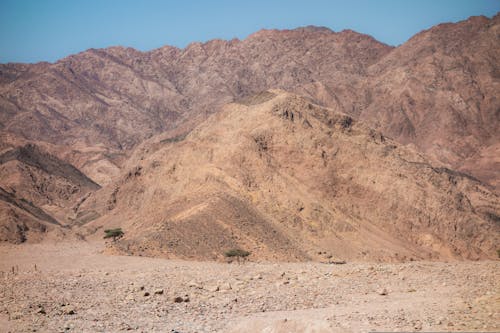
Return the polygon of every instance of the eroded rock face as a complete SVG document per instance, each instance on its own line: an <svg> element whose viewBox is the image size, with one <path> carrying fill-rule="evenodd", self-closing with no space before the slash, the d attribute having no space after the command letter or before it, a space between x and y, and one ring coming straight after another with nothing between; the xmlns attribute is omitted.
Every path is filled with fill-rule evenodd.
<svg viewBox="0 0 500 333"><path fill-rule="evenodd" d="M121 226L126 232L125 238L113 246L120 251L135 254L200 259L221 259L226 249L241 248L250 251L255 259L282 260L323 260L317 253L332 253L337 259L394 261L415 259L494 258L500 230L495 218L500 212L500 199L482 183L470 176L446 168L433 166L425 156L392 140L351 117L311 103L306 99L274 89L263 99L259 96L228 105L179 141L170 142L154 138L143 143L142 149L149 153L129 159L130 170L123 173L120 179L92 195L79 208L79 212L95 211L102 217L83 225L90 230L99 230L100 225ZM264 100L261 104L250 101Z"/></svg>

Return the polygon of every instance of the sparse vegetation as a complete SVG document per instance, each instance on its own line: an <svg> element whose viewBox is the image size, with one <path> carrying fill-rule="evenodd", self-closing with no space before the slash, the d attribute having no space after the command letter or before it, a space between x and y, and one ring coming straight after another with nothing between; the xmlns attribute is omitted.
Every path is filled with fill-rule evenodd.
<svg viewBox="0 0 500 333"><path fill-rule="evenodd" d="M240 258L245 258L249 256L251 254L248 251L240 249L232 249L225 252L224 255L229 258L235 258L233 257Z"/></svg>
<svg viewBox="0 0 500 333"><path fill-rule="evenodd" d="M497 255L499 259L500 257L500 249L497 249Z"/></svg>
<svg viewBox="0 0 500 333"><path fill-rule="evenodd" d="M122 237L123 237L124 233L121 228L116 228L114 229L108 229L104 230L105 235L104 238L104 239L113 238L113 242L114 242Z"/></svg>

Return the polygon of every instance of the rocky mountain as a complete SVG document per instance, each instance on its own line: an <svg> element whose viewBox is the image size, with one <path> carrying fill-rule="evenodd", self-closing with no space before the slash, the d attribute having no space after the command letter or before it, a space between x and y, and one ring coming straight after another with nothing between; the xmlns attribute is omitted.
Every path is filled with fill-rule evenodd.
<svg viewBox="0 0 500 333"><path fill-rule="evenodd" d="M9 150L0 155L0 177L2 181L0 188L0 211L3 216L0 220L0 239L18 243L26 240L28 231L36 230L42 232L55 225L62 226L67 220L67 211L81 198L100 188L100 186L91 180L75 167L44 151L35 145L28 145Z"/></svg>
<svg viewBox="0 0 500 333"><path fill-rule="evenodd" d="M173 140L154 138L143 143L128 162L127 171L114 183L92 194L79 206L78 215L85 216L93 215L96 219L82 224L91 233L102 227L122 227L128 233L116 247L121 252L145 255L203 259L219 259L227 249L242 248L251 251L256 258L274 260L321 260L324 252L341 259L374 260L442 259L457 258L494 258L499 238L500 199L477 179L446 168L435 167L422 155L386 137L349 116L318 106L303 98L281 91L273 90L228 105L184 137Z"/></svg>
<svg viewBox="0 0 500 333"><path fill-rule="evenodd" d="M404 260L410 258L490 258L498 232L498 198L494 192L500 181L500 74L500 14L492 18L476 17L457 23L439 25L418 34L399 47L392 47L353 31L334 32L326 28L307 27L290 30L262 30L242 40L214 40L204 43L192 43L183 49L167 46L148 52L120 47L93 49L50 63L0 65L0 141L2 198L5 239L19 241L26 238L21 229L41 230L45 213L63 226L82 226L89 233L105 225L120 225L130 229L120 251L202 258L215 258L223 247L242 245L264 258L307 259L324 249L349 258ZM286 112L289 123L277 123L276 112ZM208 150L218 152L216 162L205 155ZM283 89L307 98L293 97L275 88Z"/></svg>
<svg viewBox="0 0 500 333"><path fill-rule="evenodd" d="M401 46L393 48L364 35L348 30L337 33L324 28L309 27L292 30L262 30L243 40L213 40L206 43L193 43L184 49L167 46L145 53L129 48L117 47L89 50L63 59L53 64L43 63L33 65L8 64L0 66L0 126L6 131L30 140L39 140L60 144L92 146L96 144L123 149L131 148L146 138L183 124L193 127L224 104L238 98L271 88L281 88L315 98L316 102L360 119L405 144L411 143L447 166L464 170L493 185L497 184L498 127L499 91L498 63L500 15L493 18L476 17L454 24L442 24L420 33Z"/></svg>

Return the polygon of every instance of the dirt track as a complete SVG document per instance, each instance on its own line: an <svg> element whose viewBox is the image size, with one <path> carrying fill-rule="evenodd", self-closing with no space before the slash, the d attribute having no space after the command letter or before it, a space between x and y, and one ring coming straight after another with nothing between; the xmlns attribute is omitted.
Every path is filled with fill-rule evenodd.
<svg viewBox="0 0 500 333"><path fill-rule="evenodd" d="M137 257L110 256L101 254L102 243L69 243L10 246L1 245L0 253L0 332L112 332L129 330L143 332L267 332L355 332L382 331L500 331L500 281L498 277L500 261L439 263L431 262L415 262L400 264L348 263L344 265L332 265L313 263L284 264L268 263L233 264L178 261ZM174 303L174 297L189 298L189 302Z"/></svg>

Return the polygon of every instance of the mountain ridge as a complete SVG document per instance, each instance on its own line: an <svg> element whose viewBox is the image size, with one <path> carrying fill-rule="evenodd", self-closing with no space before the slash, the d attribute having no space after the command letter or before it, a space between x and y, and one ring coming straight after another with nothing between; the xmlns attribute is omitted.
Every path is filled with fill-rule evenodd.
<svg viewBox="0 0 500 333"><path fill-rule="evenodd" d="M61 178L12 161L5 164L5 173L16 168L16 184L29 184L31 175L37 175L35 185L17 193L38 206L64 225L85 226L102 221L114 222L108 214L120 202L119 197L141 195L142 187L130 188L128 195L119 190L124 179L131 181L146 172L137 165L138 159L148 160L156 148L166 144L182 147L200 127L230 105L243 105L250 108L267 102L271 95L281 95L279 88L304 97L313 108L310 112L323 108L332 114L341 114L347 130L353 124L366 126L369 140L391 140L422 156L431 167L416 166L406 172L427 174L424 187L435 188L427 182L442 184L458 178L476 196L493 191L500 183L500 134L499 108L500 77L498 70L500 47L500 15L490 19L480 17L434 27L418 34L397 48L376 41L373 37L348 30L336 32L310 27L288 30L261 30L242 40L213 40L202 43L192 43L183 49L167 46L146 52L120 47L93 49L66 57L54 63L0 65L0 154L34 143L50 154L71 165L103 187L67 196L66 188L73 186ZM258 221L260 227L282 232L274 214L248 203L238 195L223 191L213 196L223 209L210 202L204 207L203 196L192 195L203 208L200 217L220 212L229 219L241 209ZM295 243L289 230L282 235L281 249L275 248L276 255L286 258L285 247L298 258L312 258L310 253ZM433 236L424 241L468 258L482 257L478 248L469 251L465 245L447 249ZM342 186L340 196L360 195L359 187L369 189L376 199L381 194L361 178L358 190L353 192L347 181L335 176ZM456 196L448 199L454 206L441 208L455 214L472 199L451 187ZM471 220L489 221L499 214L489 212L485 206L476 212L469 212ZM256 158L264 157L269 133L263 133L253 144L263 144ZM47 197L46 186L57 188L62 200ZM381 235L389 235L397 243L396 229L376 232ZM89 207L94 197L106 194L99 206ZM426 203L422 216L438 209ZM250 231L255 239L266 236L266 232ZM430 192L444 200L439 188ZM315 125L308 119L301 125L306 128ZM181 239L189 230L176 229ZM0 184L4 188L9 188L5 177ZM388 162L379 156L372 156L373 160ZM349 146L355 143L341 135ZM252 177L243 180L252 187ZM483 231L474 228L477 238ZM365 212L367 219L378 220ZM415 254L405 250L407 258ZM349 169L346 162L338 167ZM249 126L243 118L241 127ZM357 153L365 150L355 145ZM384 258L380 253L371 258ZM270 254L262 249L264 258ZM494 198L490 206L497 207ZM317 159L321 166L325 159ZM404 183L411 188L416 184Z"/></svg>
<svg viewBox="0 0 500 333"><path fill-rule="evenodd" d="M243 247L255 254L256 258L268 260L321 260L317 253L327 252L340 259L396 261L413 259L492 258L499 228L492 219L499 214L499 198L479 181L451 170L432 166L423 155L397 144L376 131L344 114L340 114L311 103L300 97L278 90L273 90L245 100L229 104L179 141L171 142L153 138L142 145L119 180L92 194L78 209L82 215L94 212L95 219L82 225L81 233L92 233L104 226L121 227L129 233L114 249L121 253L199 259L221 259L225 249Z"/></svg>

